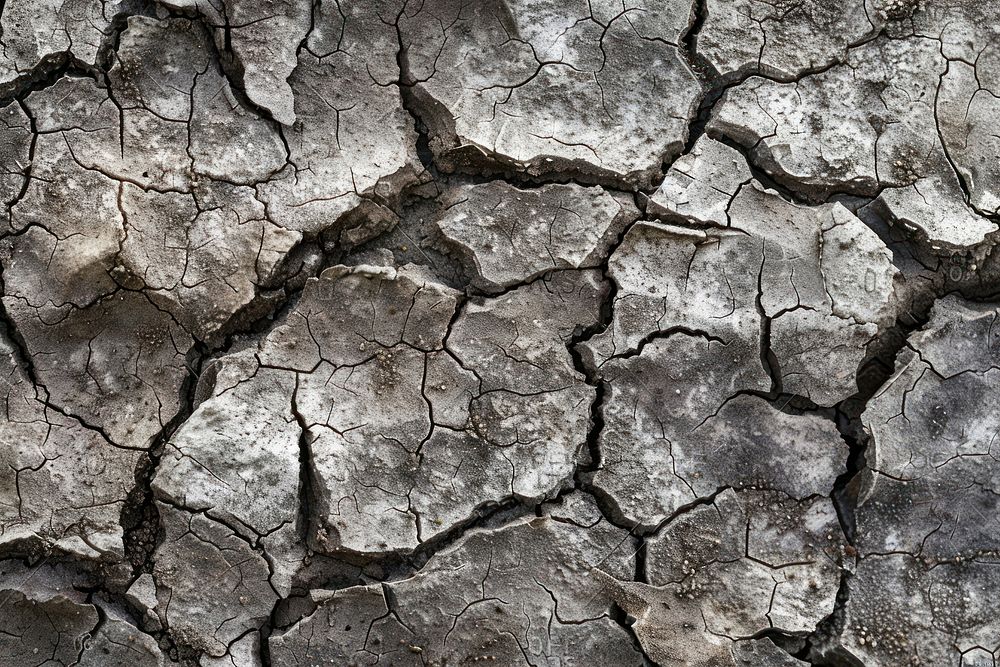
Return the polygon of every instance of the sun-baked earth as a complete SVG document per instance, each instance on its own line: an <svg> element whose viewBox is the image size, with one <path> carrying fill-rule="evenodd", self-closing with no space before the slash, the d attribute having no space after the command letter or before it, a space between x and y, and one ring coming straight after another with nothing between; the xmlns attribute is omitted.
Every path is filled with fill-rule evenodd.
<svg viewBox="0 0 1000 667"><path fill-rule="evenodd" d="M779 667L996 667L1000 660L1000 25L1000 4L987 0L0 0L0 667L608 666Z"/></svg>

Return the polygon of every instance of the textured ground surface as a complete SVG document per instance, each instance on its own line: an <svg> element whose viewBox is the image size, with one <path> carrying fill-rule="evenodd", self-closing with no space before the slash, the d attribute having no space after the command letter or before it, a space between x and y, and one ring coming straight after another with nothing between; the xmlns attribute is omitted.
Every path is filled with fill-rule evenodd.
<svg viewBox="0 0 1000 667"><path fill-rule="evenodd" d="M1000 309L1000 5L987 0L0 0L0 666L562 666L873 666L996 667L1000 644Z"/></svg>

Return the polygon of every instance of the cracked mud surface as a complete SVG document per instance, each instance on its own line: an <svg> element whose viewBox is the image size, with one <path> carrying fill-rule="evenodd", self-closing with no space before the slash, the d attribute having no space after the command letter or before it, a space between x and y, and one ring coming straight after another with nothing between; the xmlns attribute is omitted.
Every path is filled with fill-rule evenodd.
<svg viewBox="0 0 1000 667"><path fill-rule="evenodd" d="M0 0L0 666L285 667L312 665L903 666L995 667L1000 658L1000 155L1000 8L984 0L173 0Z"/></svg>

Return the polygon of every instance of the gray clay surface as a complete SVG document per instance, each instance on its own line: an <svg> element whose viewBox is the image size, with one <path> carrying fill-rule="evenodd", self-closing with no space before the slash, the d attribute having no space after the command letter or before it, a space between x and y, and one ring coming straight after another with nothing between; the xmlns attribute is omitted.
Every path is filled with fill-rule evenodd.
<svg viewBox="0 0 1000 667"><path fill-rule="evenodd" d="M985 0L0 0L0 667L452 667L487 664L502 667L996 667L1000 660L1000 4Z"/></svg>

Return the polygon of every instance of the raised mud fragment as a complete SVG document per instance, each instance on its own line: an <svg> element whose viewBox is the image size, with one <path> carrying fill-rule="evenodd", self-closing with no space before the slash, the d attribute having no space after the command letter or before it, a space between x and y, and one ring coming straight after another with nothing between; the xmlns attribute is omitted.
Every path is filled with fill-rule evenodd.
<svg viewBox="0 0 1000 667"><path fill-rule="evenodd" d="M0 637L0 655L7 664L18 665L39 664L39 656L56 664L75 664L80 648L80 640L98 625L98 613L94 607L62 595L45 592L25 592L18 589L2 591L5 604L4 632Z"/></svg>
<svg viewBox="0 0 1000 667"><path fill-rule="evenodd" d="M251 185L283 167L286 158L280 138L273 125L239 105L218 63L213 60L208 34L200 23L182 19L159 20L133 16L123 31L115 64L109 71L111 112L121 110L120 146L94 142L86 135L81 136L76 151L81 163L123 180L159 190L189 190L199 177L220 178ZM227 146L225 153L219 152L218 146Z"/></svg>
<svg viewBox="0 0 1000 667"><path fill-rule="evenodd" d="M612 597L637 620L633 628L646 653L660 664L695 665L800 664L766 640L749 641L767 630L807 634L832 610L840 580L839 562L844 539L833 506L826 497L796 500L779 493L761 490L737 492L727 488L707 503L679 517L647 541L647 583L609 582Z"/></svg>
<svg viewBox="0 0 1000 667"><path fill-rule="evenodd" d="M282 595L288 595L290 583L305 556L301 540L299 447L302 431L292 411L295 377L272 369L261 369L253 356L243 352L231 359L220 369L212 369L212 395L203 401L167 444L151 487L160 503L159 512L178 516L179 521L199 512L232 530L235 535L266 551L271 583ZM176 558L177 543L166 542L156 551L157 558ZM213 590L195 589L192 594L218 595Z"/></svg>
<svg viewBox="0 0 1000 667"><path fill-rule="evenodd" d="M0 89L15 86L18 81L30 77L33 70L74 59L85 64L94 64L102 47L112 32L112 23L119 12L124 10L127 3L119 0L95 3L88 0L62 0L58 2L37 2L33 0L10 0L5 3L0 21L0 43L2 50L0 57Z"/></svg>
<svg viewBox="0 0 1000 667"><path fill-rule="evenodd" d="M704 5L705 22L697 36L696 50L724 78L750 73L757 73L776 78L794 78L815 69L826 67L844 57L850 48L881 28L883 18L874 10L880 1L854 0L833 3L822 0L780 0L776 2L764 0L708 0Z"/></svg>
<svg viewBox="0 0 1000 667"><path fill-rule="evenodd" d="M660 171L661 162L677 154L687 137L687 123L695 114L701 88L678 47L692 14L691 4L680 0L655 8L656 3L590 3L579 1L568 4L499 0L471 5L450 0L436 0L404 8L399 22L405 57L404 82L413 84L413 97L432 133L431 149L447 169L462 169L486 162L498 169L540 174L574 171L591 180L647 185ZM649 78L649 67L659 74Z"/></svg>
<svg viewBox="0 0 1000 667"><path fill-rule="evenodd" d="M4 296L4 303L32 360L36 379L52 405L92 427L101 430L113 444L132 449L144 449L181 410L181 388L188 376L187 357L192 341L176 322L138 293L117 291L82 309L69 309L66 314L49 321L44 312L16 296Z"/></svg>
<svg viewBox="0 0 1000 667"><path fill-rule="evenodd" d="M653 335L673 329L703 332L725 343L735 340L756 340L759 334L759 317L754 306L761 259L759 244L746 235L733 231L703 231L686 228L639 222L631 228L609 262L609 274L618 286L614 299L612 319L607 328L584 345L584 353L598 366L615 357L635 354L644 340ZM680 279L660 280L672 272ZM760 363L750 360L747 364L751 367Z"/></svg>
<svg viewBox="0 0 1000 667"><path fill-rule="evenodd" d="M647 548L647 571L651 585L672 588L681 598L706 600L703 613L708 633L735 638L752 636L767 628L780 628L789 632L806 632L816 626L833 605L839 583L839 556L844 540L832 503L822 496L799 501L771 491L757 490L737 493L727 489L716 497L712 504L695 509L673 522L649 541Z"/></svg>
<svg viewBox="0 0 1000 667"><path fill-rule="evenodd" d="M648 344L640 356L609 363L602 369L607 388L604 407L605 426L600 435L603 464L594 476L594 484L611 498L627 520L653 527L686 505L726 487L758 487L777 490L797 499L828 492L848 451L833 425L818 417L784 415L761 398L742 394L755 386L751 375L743 385L725 376L740 352L719 343L680 333Z"/></svg>
<svg viewBox="0 0 1000 667"><path fill-rule="evenodd" d="M936 664L969 667L994 664L996 648L998 603L992 593L996 585L996 560L992 558L945 562L929 567L918 558L904 554L866 556L851 583L851 599L845 624L844 646L867 665L913 665Z"/></svg>
<svg viewBox="0 0 1000 667"><path fill-rule="evenodd" d="M91 82L76 80L29 97L24 106L35 119L35 125L45 133L35 140L29 178L9 209L11 234L3 240L5 297L20 296L32 306L43 310L49 320L63 319L72 307L84 308L114 290L116 285L110 274L124 234L124 222L116 205L120 184L100 172L85 169L76 161L71 139L82 135L95 143L100 136L117 141L117 122L111 109L100 110L101 101L107 102L106 96ZM76 113L55 107L52 98L57 89L63 97L73 100Z"/></svg>
<svg viewBox="0 0 1000 667"><path fill-rule="evenodd" d="M184 10L195 10L201 12L216 32L221 48L230 48L242 72L242 86L251 101L271 114L278 122L290 126L295 122L294 95L288 81L297 64L297 52L307 36L312 23L313 5L309 0L282 0L262 3L251 0L227 0L223 2L206 2L202 0L167 0L165 4Z"/></svg>
<svg viewBox="0 0 1000 667"><path fill-rule="evenodd" d="M449 339L442 339L451 316L432 284L426 302L440 314L412 312L413 321L436 316L423 338L426 351L375 346L364 355L371 361L357 368L320 370L302 384L302 390L316 395L298 402L316 440L312 443L321 505L328 513L318 537L323 548L374 552L412 548L472 516L477 507L511 498L536 501L568 484L583 449L593 392L574 371L559 333L533 325L526 328L522 337L508 325L512 318L530 323L517 291L493 301L469 304L456 321ZM342 386L346 400L321 398L315 389L322 385ZM344 453L357 450L359 458L348 464ZM538 292L541 285L521 289ZM588 307L596 309L596 297Z"/></svg>
<svg viewBox="0 0 1000 667"><path fill-rule="evenodd" d="M389 610L382 585L352 587L335 591L312 591L311 597L318 607L314 612L286 631L272 636L269 641L272 664L278 667L315 663L362 665L372 665L383 661L398 665L422 665L420 654L410 649L412 633L395 618Z"/></svg>
<svg viewBox="0 0 1000 667"><path fill-rule="evenodd" d="M573 185L548 185L537 189L521 190L500 181L484 185L470 185L447 191L442 198L443 216L435 223L446 246L462 257L464 264L474 267L471 283L483 290L494 291L528 282L553 269L595 268L609 252L612 243L637 215L631 203L617 200L602 188L584 188Z"/></svg>
<svg viewBox="0 0 1000 667"><path fill-rule="evenodd" d="M154 637L139 630L122 611L110 607L102 609L103 615L102 622L92 634L80 643L82 651L76 664L82 667L98 667L134 665L136 667L163 667L171 662L161 649Z"/></svg>
<svg viewBox="0 0 1000 667"><path fill-rule="evenodd" d="M995 482L993 447L997 428L993 394L998 381L994 343L995 309L948 298L937 302L927 328L913 334L897 362L899 371L875 397L863 417L872 437L872 450L868 457L872 468L858 520L859 539L868 552L902 552L937 560L975 556L981 551L994 551L992 507ZM970 511L983 517L973 524L965 521Z"/></svg>
<svg viewBox="0 0 1000 667"><path fill-rule="evenodd" d="M274 287L284 261L304 237L337 227L341 217L362 205L384 178L402 175L377 193L382 196L412 180L415 136L397 95L365 77L354 92L338 85L337 96L357 95L360 99L339 103L320 92L340 70L321 62L301 75L317 77L298 98L308 108L293 129L284 130L245 107L213 56L213 48L205 26L190 20L131 17L125 25L104 89L87 79L64 79L29 96L25 104L40 135L33 148L32 178L22 192L11 193L11 227L25 233L11 241L21 270L11 276L15 285L47 275L51 277L32 286L31 303L65 309L67 302L82 306L119 286L143 291L196 338L214 344L244 317L252 318L261 293ZM375 138L382 138L394 157L368 162ZM350 121L355 110L380 125L355 126ZM338 135L337 147L319 148L319 136ZM385 133L386 115L394 113L398 134ZM23 167L10 175L12 190ZM365 241L363 224L354 234ZM364 106L382 104L384 111Z"/></svg>
<svg viewBox="0 0 1000 667"><path fill-rule="evenodd" d="M48 405L46 392L33 386L13 345L5 336L0 341L0 375L3 379L3 403L6 407L0 427L0 551L15 555L51 549L90 559L121 559L124 555L119 518L127 496L134 483L134 470L142 452L116 446L96 430Z"/></svg>
<svg viewBox="0 0 1000 667"><path fill-rule="evenodd" d="M696 229L647 223L633 226L609 262L609 273L618 286L610 326L582 347L598 367L613 358L635 355L648 342L677 332L694 333L733 349L730 367L735 378L758 373L764 362L777 388L806 397L820 405L833 405L856 391L854 373L879 329L894 321L896 271L884 242L840 204L809 207L791 204L754 184L740 189L726 206L729 229ZM751 383L735 385L734 390L761 388Z"/></svg>
<svg viewBox="0 0 1000 667"><path fill-rule="evenodd" d="M711 224L722 227L729 226L731 221L728 212L733 199L742 187L751 181L751 173L742 155L736 150L719 142L703 136L690 151L674 161L664 180L650 199L646 209L648 213L668 219L677 218L699 225Z"/></svg>
<svg viewBox="0 0 1000 667"><path fill-rule="evenodd" d="M199 660L199 667L239 667L243 665L256 665L262 662L260 650L260 633L250 632L230 645L226 654L220 657L216 657L203 654Z"/></svg>
<svg viewBox="0 0 1000 667"><path fill-rule="evenodd" d="M318 5L309 37L297 47L298 62L287 82L294 95L295 123L281 130L287 150L287 164L276 177L257 186L259 197L266 204L269 218L282 227L312 234L328 227L369 198L391 198L403 187L413 182L421 168L416 149L417 135L412 117L407 113L395 82L400 75L397 64L398 38L393 22L395 9L385 8L381 2L344 1Z"/></svg>
<svg viewBox="0 0 1000 667"><path fill-rule="evenodd" d="M16 104L10 104L0 110L0 159L0 199L3 203L4 210L0 215L0 223L6 227L9 223L10 207L21 197L26 180L26 171L30 163L30 155L33 138L29 119L22 108Z"/></svg>
<svg viewBox="0 0 1000 667"><path fill-rule="evenodd" d="M907 39L888 39L881 37L851 50L842 63L794 81L780 82L755 76L727 92L709 124L710 132L731 138L746 147L755 163L780 182L819 202L838 192L873 197L879 214L920 233L933 245L966 246L977 244L997 226L981 214L992 212L989 177L973 183L973 169L978 177L983 156L966 148L979 130L981 112L968 86L968 71L948 60L934 34L920 33Z"/></svg>
<svg viewBox="0 0 1000 667"><path fill-rule="evenodd" d="M968 202L979 213L989 215L997 213L1000 202L1000 176L993 157L997 155L997 139L988 127L997 110L996 94L1000 87L1000 62L996 46L1000 31L995 8L986 3L953 2L929 3L911 16L915 33L929 36L940 40L942 54L948 61L947 67L941 75L935 104L939 130L943 147L968 193Z"/></svg>
<svg viewBox="0 0 1000 667"><path fill-rule="evenodd" d="M873 664L919 664L928 659L940 664L966 664L962 655L995 644L995 609L989 594L998 548L996 529L995 387L996 383L995 309L950 297L937 302L927 327L911 335L898 361L898 371L873 400L862 418L873 439L868 456L872 470L865 480L858 512L858 542L861 559L854 582L845 645L857 655L869 658Z"/></svg>
<svg viewBox="0 0 1000 667"><path fill-rule="evenodd" d="M453 546L433 557L416 577L378 587L356 587L332 593L313 593L320 608L293 628L271 640L278 665L292 665L304 661L328 661L362 665L389 662L400 665L484 663L519 665L601 662L616 665L642 665L642 658L625 629L611 620L611 604L598 569L625 577L635 548L626 532L601 521L586 528L551 516L521 519L496 530L474 530ZM543 618L541 625L529 620Z"/></svg>
<svg viewBox="0 0 1000 667"><path fill-rule="evenodd" d="M281 228L267 219L264 206L256 200L253 189L211 181L190 194L146 192L130 184L122 185L120 200L125 234L114 275L123 285L144 290L153 302L172 313L183 327L201 340L214 340L229 327L232 318L252 303L261 287L268 285L283 260L302 237L299 233Z"/></svg>
<svg viewBox="0 0 1000 667"><path fill-rule="evenodd" d="M157 608L163 623L180 642L215 657L222 657L231 643L264 624L279 596L271 582L271 571L263 550L221 522L204 513L170 512L169 507L161 506L160 513L165 536L157 552L153 575L159 592L163 591L165 603Z"/></svg>
<svg viewBox="0 0 1000 667"><path fill-rule="evenodd" d="M86 307L118 286L147 291L191 333L202 339L211 338L242 308L254 300L256 286L263 282L300 236L267 222L263 205L254 199L252 187L238 188L235 183L255 183L285 163L279 137L266 123L240 111L217 65L211 64L203 28L186 20L161 21L133 17L122 34L117 62L109 74L110 90L103 90L86 79L63 79L53 87L30 95L26 104L41 135L35 144L30 183L11 210L12 228L25 232L12 240L12 261L5 274L7 283L36 306L64 314L71 305ZM215 146L241 138L223 166ZM216 176L231 183L213 183Z"/></svg>
<svg viewBox="0 0 1000 667"><path fill-rule="evenodd" d="M313 514L308 518L310 546L329 553L380 554L413 551L419 544L471 519L480 508L513 500L535 503L570 485L576 466L587 459L585 444L594 392L575 369L566 346L578 328L594 325L605 288L595 271L559 273L495 298L473 300L459 308L459 294L424 277L416 268L332 267L308 285L294 310L260 345L255 357L242 352L216 361L212 393L170 443L156 491L191 510L204 510L231 525L235 520L265 541L293 526L296 515L288 500L298 497L298 457L305 456ZM265 481L272 494L234 493L271 457L282 457L283 483L270 477ZM230 465L206 478L205 496L195 497L186 490L192 472L211 471L213 459L247 455L244 473ZM260 453L245 449L247 440L264 446ZM240 437L227 425L251 428ZM219 408L236 400L236 411ZM240 474L221 486L217 480Z"/></svg>
<svg viewBox="0 0 1000 667"><path fill-rule="evenodd" d="M104 599L95 599L75 589L66 573L54 568L41 566L30 569L20 566L5 565L0 574L0 602L4 604L3 631L0 635L0 659L6 665L17 667L32 665L79 665L89 667L134 665L138 667L161 667L170 663L154 638L138 629L123 609Z"/></svg>

